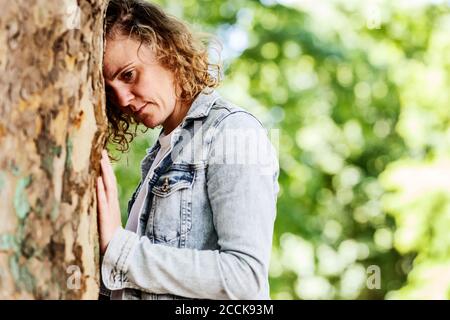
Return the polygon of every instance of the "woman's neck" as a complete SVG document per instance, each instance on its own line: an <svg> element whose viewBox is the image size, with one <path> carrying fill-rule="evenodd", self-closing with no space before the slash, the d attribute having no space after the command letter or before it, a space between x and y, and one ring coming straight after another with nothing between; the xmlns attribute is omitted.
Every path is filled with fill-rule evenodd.
<svg viewBox="0 0 450 320"><path fill-rule="evenodd" d="M163 131L165 135L168 135L180 124L187 114L190 107L191 103L187 103L183 104L179 101L175 107L173 112L172 113L166 120L163 124L164 131Z"/></svg>

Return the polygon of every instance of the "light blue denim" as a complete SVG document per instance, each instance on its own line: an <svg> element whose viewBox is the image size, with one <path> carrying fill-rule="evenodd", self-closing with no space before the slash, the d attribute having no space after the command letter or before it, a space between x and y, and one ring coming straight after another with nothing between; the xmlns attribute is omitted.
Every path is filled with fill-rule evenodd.
<svg viewBox="0 0 450 320"><path fill-rule="evenodd" d="M270 141L268 133L251 113L225 100L215 91L202 93L195 99L183 121L174 133L173 150L162 162L170 156L173 161L168 170L159 176L155 174L154 187L150 189L139 223L137 234L120 227L109 244L102 260L101 273L104 286L110 290L124 289L124 299L270 299L268 276L277 198L279 169L276 149ZM142 179L144 179L161 145L157 142L149 150L141 163ZM142 183L142 180L128 204L128 215ZM242 161L255 155L254 147L258 147L257 161ZM252 131L265 133L255 140ZM229 140L230 132L234 133L234 138ZM155 170L158 175L161 162Z"/></svg>

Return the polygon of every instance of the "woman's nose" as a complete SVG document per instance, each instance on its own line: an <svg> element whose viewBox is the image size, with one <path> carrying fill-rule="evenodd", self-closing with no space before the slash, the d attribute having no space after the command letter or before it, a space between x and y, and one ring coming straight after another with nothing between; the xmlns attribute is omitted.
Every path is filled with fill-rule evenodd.
<svg viewBox="0 0 450 320"><path fill-rule="evenodd" d="M129 106L134 98L134 96L131 92L131 91L125 88L120 88L122 89L117 90L116 94L117 100L118 105L122 108Z"/></svg>

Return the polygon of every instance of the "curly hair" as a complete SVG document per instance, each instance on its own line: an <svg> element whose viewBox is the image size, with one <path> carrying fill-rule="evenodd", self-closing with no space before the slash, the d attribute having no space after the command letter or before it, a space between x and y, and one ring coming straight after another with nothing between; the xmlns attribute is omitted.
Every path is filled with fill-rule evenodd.
<svg viewBox="0 0 450 320"><path fill-rule="evenodd" d="M177 98L189 105L201 91L207 88L211 89L217 87L221 80L221 65L209 63L206 42L211 36L204 34L194 35L189 29L187 25L176 18L167 14L157 5L141 0L110 0L106 11L105 22L105 40L112 40L119 36L126 36L152 48L159 63L174 74L180 92L177 92ZM137 123L132 116L121 111L110 103L107 96L108 138L109 142L117 144L117 151L127 152L131 142L136 135ZM135 125L135 131L131 132L131 125Z"/></svg>

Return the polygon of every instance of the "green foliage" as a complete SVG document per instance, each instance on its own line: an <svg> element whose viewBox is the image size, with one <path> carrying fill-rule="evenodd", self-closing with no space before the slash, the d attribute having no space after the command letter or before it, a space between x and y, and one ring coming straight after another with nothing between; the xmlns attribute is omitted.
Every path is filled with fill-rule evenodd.
<svg viewBox="0 0 450 320"><path fill-rule="evenodd" d="M273 299L319 299L450 298L450 159L449 94L450 82L450 39L448 35L450 24L450 12L448 3L431 2L381 1L378 7L371 7L364 1L323 1L308 5L309 1L188 1L162 0L157 2L175 15L191 23L194 29L218 34L224 46L225 80L220 90L223 95L257 115L269 128L279 129L280 191L270 274L271 294ZM139 179L138 163L155 138L156 132L150 132L133 143L132 150L116 167L123 211ZM377 290L366 285L368 266L378 266L381 273L381 286Z"/></svg>

